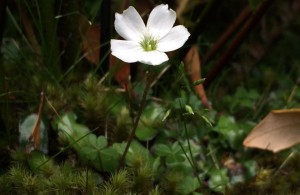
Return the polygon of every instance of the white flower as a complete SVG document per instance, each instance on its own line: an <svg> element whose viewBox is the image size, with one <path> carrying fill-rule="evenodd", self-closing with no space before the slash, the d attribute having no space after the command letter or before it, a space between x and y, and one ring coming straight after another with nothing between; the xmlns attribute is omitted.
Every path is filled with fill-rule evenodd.
<svg viewBox="0 0 300 195"><path fill-rule="evenodd" d="M190 34L184 26L180 25L173 27L176 19L176 12L171 9L168 9L168 5L159 5L152 10L149 16L146 27L141 17L138 13L135 8L131 6L121 14L115 13L115 28L118 34L126 40L119 40L111 39L111 45L112 55L113 55L125 62L129 63L140 62L151 65L158 65L168 60L168 57L165 52L173 51L183 46L183 45L187 40Z"/></svg>

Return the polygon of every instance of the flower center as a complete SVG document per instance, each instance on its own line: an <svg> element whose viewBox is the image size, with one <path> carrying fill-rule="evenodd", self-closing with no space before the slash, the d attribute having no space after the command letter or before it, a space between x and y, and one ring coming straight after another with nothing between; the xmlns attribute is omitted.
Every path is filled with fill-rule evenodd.
<svg viewBox="0 0 300 195"><path fill-rule="evenodd" d="M152 37L144 37L144 38L140 44L141 46L144 50L145 51L152 51L156 50L157 46L157 40L156 40Z"/></svg>

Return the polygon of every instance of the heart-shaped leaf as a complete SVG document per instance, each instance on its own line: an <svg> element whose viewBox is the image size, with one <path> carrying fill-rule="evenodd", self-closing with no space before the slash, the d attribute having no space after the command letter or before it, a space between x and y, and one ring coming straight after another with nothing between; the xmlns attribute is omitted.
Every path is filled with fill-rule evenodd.
<svg viewBox="0 0 300 195"><path fill-rule="evenodd" d="M113 171L117 168L119 164L120 156L114 148L110 147L108 148L106 148L100 151L100 155L99 155L101 159L102 167L103 165L103 170L108 171Z"/></svg>
<svg viewBox="0 0 300 195"><path fill-rule="evenodd" d="M89 147L84 147L80 148L79 152L81 155L85 160L89 160L93 161L97 158L98 152L98 151L93 148Z"/></svg>
<svg viewBox="0 0 300 195"><path fill-rule="evenodd" d="M101 149L107 146L107 139L103 136L99 136L97 139L97 146L100 150Z"/></svg>
<svg viewBox="0 0 300 195"><path fill-rule="evenodd" d="M184 152L183 152L181 148L176 141L171 147L163 144L157 144L156 149L156 154L160 156L166 156L166 160L168 164L169 163L183 162L185 159L183 155Z"/></svg>
<svg viewBox="0 0 300 195"><path fill-rule="evenodd" d="M137 138L143 141L148 141L152 139L157 135L159 128L158 128L161 124L161 120L157 120L161 118L163 113L163 109L155 104L148 107L144 110L142 115L141 117L141 121L138 126L136 132L136 134Z"/></svg>
<svg viewBox="0 0 300 195"><path fill-rule="evenodd" d="M67 142L68 143L72 143L76 150L78 150L82 147L87 146L91 146L90 141L87 136L90 134L90 130L84 125L80 124L76 122L76 115L72 112L70 112L65 114L60 118L56 121L57 128L59 131L59 136L62 140ZM95 137L90 137L91 141L96 145Z"/></svg>

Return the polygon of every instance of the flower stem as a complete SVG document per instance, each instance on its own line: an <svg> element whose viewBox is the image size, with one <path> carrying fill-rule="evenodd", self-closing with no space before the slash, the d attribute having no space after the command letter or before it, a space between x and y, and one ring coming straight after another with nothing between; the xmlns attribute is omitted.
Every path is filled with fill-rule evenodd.
<svg viewBox="0 0 300 195"><path fill-rule="evenodd" d="M128 139L126 147L120 160L119 167L123 166L124 162L130 146L133 140L136 130L138 126L141 115L146 102L146 100L147 94L151 86L151 78L150 80L151 75L148 73L146 84L143 94L136 119L134 122L134 124L130 135Z"/></svg>
<svg viewBox="0 0 300 195"><path fill-rule="evenodd" d="M195 158L194 158L190 142L188 135L187 127L186 122L186 120L182 114L181 116L183 120L184 128L185 132L185 136L188 144L188 148L190 155L191 159L189 159L187 154L183 148L182 145L180 145L188 160L193 169L194 169L196 178L201 186L202 182L198 174L198 169L197 167ZM182 103L179 98L179 103L182 110L183 108L183 107Z"/></svg>

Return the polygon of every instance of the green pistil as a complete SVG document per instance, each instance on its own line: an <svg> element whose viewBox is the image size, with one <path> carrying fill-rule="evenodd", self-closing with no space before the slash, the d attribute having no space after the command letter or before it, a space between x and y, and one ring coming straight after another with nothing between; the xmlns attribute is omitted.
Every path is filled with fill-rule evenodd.
<svg viewBox="0 0 300 195"><path fill-rule="evenodd" d="M142 47L145 51L152 51L156 50L157 46L157 41L151 37L145 37L143 41L140 43Z"/></svg>

